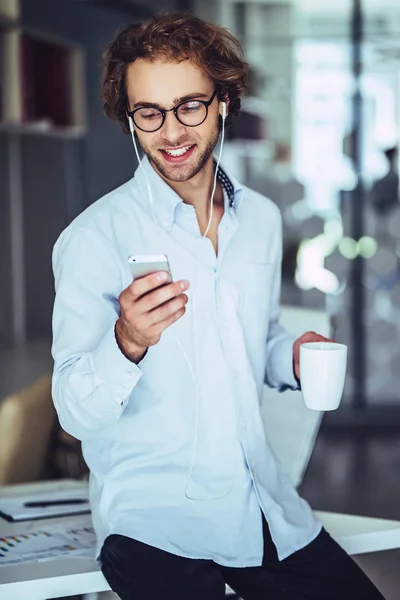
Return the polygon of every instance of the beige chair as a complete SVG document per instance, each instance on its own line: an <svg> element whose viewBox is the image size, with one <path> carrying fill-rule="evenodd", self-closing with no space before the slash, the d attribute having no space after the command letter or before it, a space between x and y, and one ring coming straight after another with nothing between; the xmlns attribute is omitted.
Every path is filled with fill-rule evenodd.
<svg viewBox="0 0 400 600"><path fill-rule="evenodd" d="M317 411L309 410L305 407L301 392L288 391L283 394L274 389L264 387L263 410L264 424L268 438L274 452L281 462L295 487L300 485L308 465L322 419L324 413ZM288 306L281 308L281 323L289 332L298 337L307 331L315 331L326 337L331 337L331 326L329 316L324 311Z"/></svg>
<svg viewBox="0 0 400 600"><path fill-rule="evenodd" d="M311 456L321 421L322 413L307 409L304 404L301 392L287 392L283 394L266 387L264 393L263 414L265 426L273 450L296 487L300 485ZM319 511L315 513L332 537L351 555L369 553L400 548L400 521ZM308 330L315 330L324 335L329 336L330 322L328 315L321 311L290 307L282 307L281 323L296 336Z"/></svg>
<svg viewBox="0 0 400 600"><path fill-rule="evenodd" d="M43 478L48 449L56 419L56 415L51 396L51 376L43 376L28 387L7 397L0 402L0 485L32 481Z"/></svg>

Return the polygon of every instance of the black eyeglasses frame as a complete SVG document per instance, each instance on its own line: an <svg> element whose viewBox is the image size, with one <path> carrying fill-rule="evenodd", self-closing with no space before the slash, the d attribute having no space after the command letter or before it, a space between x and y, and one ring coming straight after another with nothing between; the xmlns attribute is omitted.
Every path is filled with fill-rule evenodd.
<svg viewBox="0 0 400 600"><path fill-rule="evenodd" d="M165 122L166 117L166 113L170 112L174 112L175 117L180 123L186 127L197 127L203 123L204 123L208 116L208 108L212 103L217 93L217 89L215 89L211 97L208 101L195 99L189 100L185 100L170 109L164 109L154 106L153 108L159 111L163 117L160 126L153 130L149 131L142 128L136 123L134 115L138 111L144 108L152 108L151 106L147 107L139 107L131 111L128 110L126 111L129 117L131 117L136 127L142 131L146 133L153 133L157 131L162 128ZM204 105L206 109L206 113L204 118L201 122L194 125L188 125L180 120L178 113L179 108L183 105L194 101L198 102Z"/></svg>

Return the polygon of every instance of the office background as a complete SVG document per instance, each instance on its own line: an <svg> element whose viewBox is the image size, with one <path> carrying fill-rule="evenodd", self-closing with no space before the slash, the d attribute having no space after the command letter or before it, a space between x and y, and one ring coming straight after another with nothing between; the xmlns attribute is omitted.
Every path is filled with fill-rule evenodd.
<svg viewBox="0 0 400 600"><path fill-rule="evenodd" d="M182 9L227 27L241 39L251 68L250 90L243 102L243 114L230 130L222 162L241 180L272 199L281 208L284 224L283 303L329 311L337 339L349 345L349 371L341 410L325 416L303 488L304 495L318 508L399 519L400 467L400 368L400 216L397 148L400 130L400 3L396 0L263 0L240 2L233 0L148 0L0 0L0 399L31 384L38 377L50 371L51 310L54 296L50 251L61 230L85 207L132 176L136 163L130 139L103 116L99 95L102 49L126 23L141 22L159 10ZM394 599L400 587L400 579L394 567L398 552L360 559Z"/></svg>

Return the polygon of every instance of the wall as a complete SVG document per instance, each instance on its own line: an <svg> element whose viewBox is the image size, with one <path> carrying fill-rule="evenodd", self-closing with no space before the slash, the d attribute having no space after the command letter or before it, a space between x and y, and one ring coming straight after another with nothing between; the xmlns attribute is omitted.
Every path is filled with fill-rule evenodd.
<svg viewBox="0 0 400 600"><path fill-rule="evenodd" d="M51 138L43 136L23 136L22 145L24 224L24 262L26 301L26 335L29 340L51 335L51 317L54 298L51 258L52 248L59 234L72 219L87 206L131 177L136 165L130 137L123 135L118 125L109 121L103 114L100 96L101 68L101 54L103 49L127 21L134 20L122 14L103 11L92 6L70 0L22 0L22 25L39 32L64 39L82 46L85 56L85 79L87 98L86 108L88 129L85 137L82 141Z"/></svg>
<svg viewBox="0 0 400 600"><path fill-rule="evenodd" d="M85 70L87 133L81 141L38 135L21 136L23 178L22 182L24 243L24 264L22 268L25 280L26 338L33 339L51 336L51 315L54 296L51 262L51 250L58 236L68 223L88 205L132 177L137 164L130 136L124 135L118 124L110 121L104 116L100 98L101 76L101 53L106 46L125 25L143 21L156 11L176 8L190 10L190 0L152 0L138 4L132 1L131 10L123 12L111 9L105 10L86 0L21 0L21 22L24 27L80 46L85 54ZM0 247L2 258L0 270L0 345L13 339L11 290L12 284L9 255L10 254L8 185L6 175L8 171L7 136L0 135Z"/></svg>
<svg viewBox="0 0 400 600"><path fill-rule="evenodd" d="M10 222L10 208L7 199L9 194L8 177L9 166L8 155L8 138L0 133L0 258L0 340L9 340L11 336L12 310L11 309L12 304L11 281Z"/></svg>
<svg viewBox="0 0 400 600"><path fill-rule="evenodd" d="M100 96L101 68L101 54L104 48L124 25L135 20L132 15L102 10L90 5L70 0L34 0L22 0L22 12L24 24L37 30L62 37L83 46L86 58L86 80L88 132L83 153L84 166L83 179L83 206L88 205L132 176L136 164L129 137L122 134L117 124L109 122L102 112ZM138 7L138 17L144 17L145 11Z"/></svg>

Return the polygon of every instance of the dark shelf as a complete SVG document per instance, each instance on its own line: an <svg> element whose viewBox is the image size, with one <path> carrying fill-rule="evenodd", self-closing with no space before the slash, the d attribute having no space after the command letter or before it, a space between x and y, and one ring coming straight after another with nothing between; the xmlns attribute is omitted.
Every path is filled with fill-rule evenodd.
<svg viewBox="0 0 400 600"><path fill-rule="evenodd" d="M28 123L44 121L49 121L51 126L64 128L72 125L71 86L71 58L73 50L69 47L62 44L54 43L23 31L21 35L21 82L22 104L22 121Z"/></svg>

